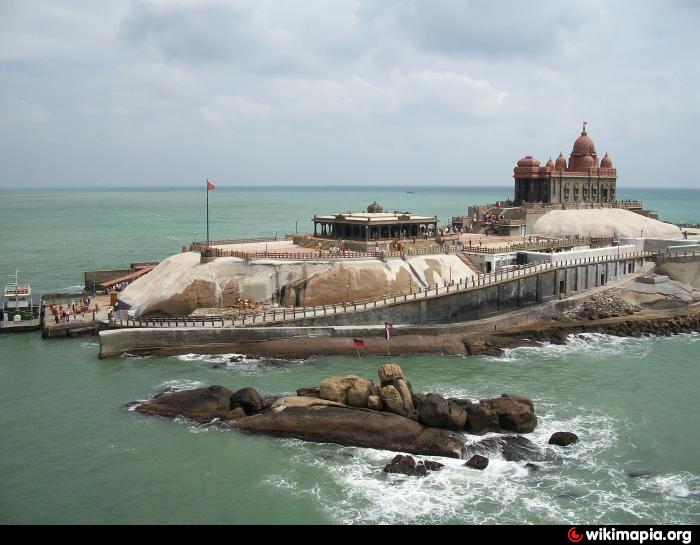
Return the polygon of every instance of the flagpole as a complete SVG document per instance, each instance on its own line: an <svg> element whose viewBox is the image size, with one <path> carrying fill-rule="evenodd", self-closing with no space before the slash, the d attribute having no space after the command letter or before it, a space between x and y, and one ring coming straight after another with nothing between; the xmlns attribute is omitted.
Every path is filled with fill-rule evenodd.
<svg viewBox="0 0 700 545"><path fill-rule="evenodd" d="M356 351L359 359L362 360L361 356L359 352L359 350L357 346L358 345L354 343L354 341L353 339L353 344L355 344Z"/></svg>
<svg viewBox="0 0 700 545"><path fill-rule="evenodd" d="M206 204L207 228L207 243L208 245L210 239L209 234L209 201L208 197L209 191L209 182L207 178L206 192L207 194Z"/></svg>

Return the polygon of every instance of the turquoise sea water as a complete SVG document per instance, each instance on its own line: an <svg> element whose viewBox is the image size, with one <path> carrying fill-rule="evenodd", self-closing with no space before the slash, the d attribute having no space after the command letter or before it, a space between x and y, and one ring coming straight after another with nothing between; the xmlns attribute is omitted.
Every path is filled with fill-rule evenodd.
<svg viewBox="0 0 700 545"><path fill-rule="evenodd" d="M266 394L289 393L333 375L353 373L374 377L381 359L342 357L289 361L249 360L232 364L223 356L99 359L96 338L45 341L34 334L0 336L0 522L43 522L418 523L700 523L700 438L697 430L700 335L631 339L592 335L561 346L516 349L499 358L408 356L399 361L416 389L475 399L512 391L533 397L541 424L530 438L543 448L553 430L575 431L582 440L532 474L522 464L493 460L485 472L468 471L457 460L442 460L448 467L421 480L382 473L393 453L246 435L189 423L142 416L124 406L168 386L187 387L217 383L233 389L251 385ZM82 285L82 271L166 257L204 232L204 192L178 189L80 190L0 192L0 270L25 269L25 277L38 291L58 291ZM465 211L469 204L507 198L510 188L359 188L351 190L316 188L217 188L211 195L212 239L280 233L308 230L312 214L362 208L375 199L387 208L437 214L442 221ZM668 220L691 220L700 205L700 190L632 190L619 196L641 199ZM629 470L648 470L652 475L632 479Z"/></svg>

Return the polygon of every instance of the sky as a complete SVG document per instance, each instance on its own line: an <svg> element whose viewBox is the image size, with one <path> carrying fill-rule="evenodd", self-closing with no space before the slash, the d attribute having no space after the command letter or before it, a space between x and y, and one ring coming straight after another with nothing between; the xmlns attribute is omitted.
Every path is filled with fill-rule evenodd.
<svg viewBox="0 0 700 545"><path fill-rule="evenodd" d="M700 146L700 0L535 0L131 0L0 0L0 188L44 187L195 186L208 177L220 186L291 185L351 186L366 185L510 185L516 160L532 154L543 163L562 152L568 156L585 120L600 157L607 152L618 170L618 187L700 187L696 156Z"/></svg>

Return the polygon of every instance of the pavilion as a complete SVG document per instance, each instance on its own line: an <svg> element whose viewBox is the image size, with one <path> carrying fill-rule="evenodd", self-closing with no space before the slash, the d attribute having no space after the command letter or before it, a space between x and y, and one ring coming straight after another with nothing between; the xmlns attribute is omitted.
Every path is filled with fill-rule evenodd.
<svg viewBox="0 0 700 545"><path fill-rule="evenodd" d="M438 216L422 216L405 211L383 212L382 207L375 202L368 206L368 212L348 212L322 216L314 216L314 237L366 241L394 238L408 238L419 237L432 231L432 237L437 232Z"/></svg>

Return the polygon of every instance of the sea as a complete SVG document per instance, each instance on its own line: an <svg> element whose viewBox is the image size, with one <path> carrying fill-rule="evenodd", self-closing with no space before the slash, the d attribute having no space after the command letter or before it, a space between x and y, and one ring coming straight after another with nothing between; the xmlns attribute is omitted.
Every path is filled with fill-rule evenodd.
<svg viewBox="0 0 700 545"><path fill-rule="evenodd" d="M594 334L570 337L568 343L507 350L502 357L410 356L395 358L417 391L474 399L516 393L532 397L540 423L529 439L555 455L533 472L520 463L493 458L485 472L464 468L463 460L439 459L446 467L421 479L382 472L396 453L244 434L182 420L147 417L131 410L129 404L163 390L220 384L234 390L251 385L265 395L293 394L298 387L317 385L323 378L353 373L376 379L376 370L387 358L346 356L289 360L237 358L237 354L99 358L96 337L43 340L38 333L0 335L0 523L489 524L700 524L700 395L700 334L655 338L624 338ZM18 270L36 292L78 292L83 286L83 271L124 267L133 262L161 260L193 241L206 239L206 193L204 181L199 188L44 189L0 191L0 273ZM313 215L363 209L375 199L387 209L437 215L442 224L474 204L507 199L512 187L228 187L219 182L209 194L210 239L271 237L311 230ZM699 222L700 189L618 189L620 198L639 199L670 222ZM574 431L581 440L568 448L548 447L547 440L553 431Z"/></svg>

